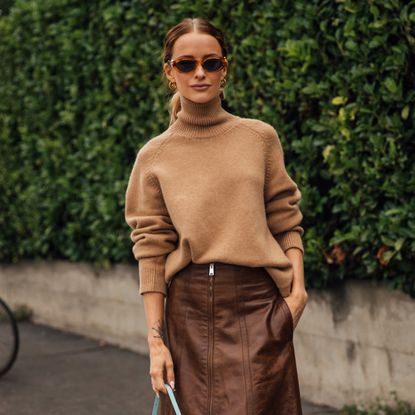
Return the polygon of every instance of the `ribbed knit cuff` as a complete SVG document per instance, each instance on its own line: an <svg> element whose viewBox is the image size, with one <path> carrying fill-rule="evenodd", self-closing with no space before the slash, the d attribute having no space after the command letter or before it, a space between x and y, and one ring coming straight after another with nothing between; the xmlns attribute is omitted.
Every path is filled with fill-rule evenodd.
<svg viewBox="0 0 415 415"><path fill-rule="evenodd" d="M275 235L276 239L283 250L285 252L290 248L295 247L301 250L301 251L304 256L304 249L301 235L299 231L287 231Z"/></svg>
<svg viewBox="0 0 415 415"><path fill-rule="evenodd" d="M144 258L139 259L138 263L139 273L139 294L143 294L147 292L162 292L166 297L167 293L167 285L165 281L165 256L163 256Z"/></svg>

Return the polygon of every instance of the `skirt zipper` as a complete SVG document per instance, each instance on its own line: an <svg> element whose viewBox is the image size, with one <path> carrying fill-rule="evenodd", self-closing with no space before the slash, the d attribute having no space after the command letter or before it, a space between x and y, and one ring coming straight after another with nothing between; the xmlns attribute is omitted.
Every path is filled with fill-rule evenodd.
<svg viewBox="0 0 415 415"><path fill-rule="evenodd" d="M213 308L213 288L215 272L214 264L213 262L209 264L209 329L210 331L208 341L208 345L209 349L208 356L209 359L208 364L208 402L209 406L208 413L210 415L212 414L212 401L213 395L212 391L213 375L213 361L212 363L213 355L213 336L214 326L213 321L214 317Z"/></svg>

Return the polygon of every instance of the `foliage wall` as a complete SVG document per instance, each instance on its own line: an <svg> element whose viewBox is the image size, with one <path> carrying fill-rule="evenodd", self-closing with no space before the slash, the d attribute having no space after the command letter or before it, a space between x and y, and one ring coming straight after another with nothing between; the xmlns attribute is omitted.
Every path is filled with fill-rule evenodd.
<svg viewBox="0 0 415 415"><path fill-rule="evenodd" d="M224 30L229 47L230 64L226 94L227 108L236 115L261 119L274 125L282 138L288 170L301 189L305 248L306 286L319 288L343 278L365 278L380 280L415 296L415 198L415 106L415 2L394 0L360 2L347 0L327 1L177 1L43 0L18 0L0 20L0 258L4 262L14 262L22 258L54 258L92 262L103 267L115 262L134 262L128 228L123 217L125 188L136 153L142 144L168 127L169 90L162 78L160 55L164 33L184 17L205 17Z"/></svg>

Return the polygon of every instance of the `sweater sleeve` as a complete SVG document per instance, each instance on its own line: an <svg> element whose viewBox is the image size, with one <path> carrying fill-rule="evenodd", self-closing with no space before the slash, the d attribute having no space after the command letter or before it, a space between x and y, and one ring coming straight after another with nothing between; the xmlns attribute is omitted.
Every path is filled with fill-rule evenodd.
<svg viewBox="0 0 415 415"><path fill-rule="evenodd" d="M133 244L132 251L134 256L138 261L140 294L147 292L160 292L167 296L167 286L165 280L165 264L167 255L176 248L177 233L169 216L158 181L148 168L150 163L151 157L148 147L144 146L138 153L130 175L125 198L125 219L128 225L133 229L130 235Z"/></svg>
<svg viewBox="0 0 415 415"><path fill-rule="evenodd" d="M284 252L293 247L299 248L304 256L304 249L302 241L302 236L305 230L300 225L302 221L303 217L299 207L301 199L301 193L298 187L288 174L285 166L283 149L277 131L271 126L271 130L267 137L266 152L265 196L265 206L268 226Z"/></svg>

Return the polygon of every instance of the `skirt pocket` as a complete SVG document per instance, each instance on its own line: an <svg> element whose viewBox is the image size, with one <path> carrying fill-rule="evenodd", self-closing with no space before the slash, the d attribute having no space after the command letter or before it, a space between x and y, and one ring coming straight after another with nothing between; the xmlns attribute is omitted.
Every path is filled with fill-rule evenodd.
<svg viewBox="0 0 415 415"><path fill-rule="evenodd" d="M282 304L284 310L288 320L289 320L290 329L291 333L291 338L293 337L294 327L294 321L292 313L284 297L281 296Z"/></svg>

